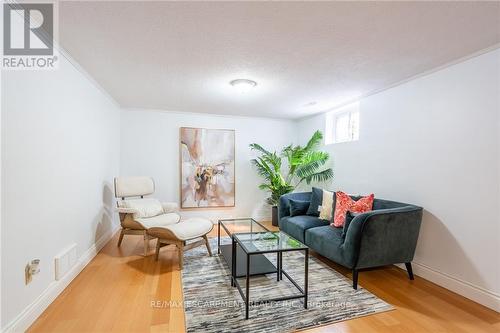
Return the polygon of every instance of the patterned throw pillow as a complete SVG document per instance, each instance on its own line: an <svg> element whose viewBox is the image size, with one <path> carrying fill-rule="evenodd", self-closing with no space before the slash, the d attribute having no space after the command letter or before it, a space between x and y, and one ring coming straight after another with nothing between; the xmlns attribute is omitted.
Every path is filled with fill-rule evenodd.
<svg viewBox="0 0 500 333"><path fill-rule="evenodd" d="M333 214L333 208L335 200L335 193L329 191L323 190L321 208L319 218L324 220L331 221Z"/></svg>
<svg viewBox="0 0 500 333"><path fill-rule="evenodd" d="M355 213L362 213L367 212L372 210L373 206L374 194L370 194L369 196L361 197L358 201L353 200L350 196L343 192L339 191L336 194L336 204L333 223L331 224L335 227L342 227L344 224L346 219L346 215L348 211Z"/></svg>

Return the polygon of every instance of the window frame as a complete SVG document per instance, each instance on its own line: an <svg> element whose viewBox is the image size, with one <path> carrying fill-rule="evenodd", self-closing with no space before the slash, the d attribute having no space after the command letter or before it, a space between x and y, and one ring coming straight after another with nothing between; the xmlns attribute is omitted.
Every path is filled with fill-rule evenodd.
<svg viewBox="0 0 500 333"><path fill-rule="evenodd" d="M337 110L332 111L327 113L325 121L325 145L344 143L354 142L359 140L360 132L360 118L359 103L357 102L348 105ZM338 132L337 127L340 118L347 116L348 116L347 125L347 133L348 139L340 139L337 135ZM356 116L357 126L353 123L353 116Z"/></svg>

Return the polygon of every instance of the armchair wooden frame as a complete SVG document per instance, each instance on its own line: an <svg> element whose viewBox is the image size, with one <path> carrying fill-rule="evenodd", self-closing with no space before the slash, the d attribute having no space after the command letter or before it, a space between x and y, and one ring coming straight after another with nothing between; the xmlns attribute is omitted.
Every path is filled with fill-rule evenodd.
<svg viewBox="0 0 500 333"><path fill-rule="evenodd" d="M120 247L125 235L139 235L143 236L144 242L144 256L147 256L149 249L149 243L152 238L147 231L148 230L147 225L143 225L135 220L134 219L134 215L138 211L135 209L126 207L127 198L137 198L144 199L144 195L149 195L155 193L155 187L154 180L150 177L116 177L114 180L115 197L119 199L116 203L120 219L121 229L117 246ZM163 214L176 213L178 217L174 223L178 223L180 219L178 212L178 204L171 202L162 202Z"/></svg>
<svg viewBox="0 0 500 333"><path fill-rule="evenodd" d="M199 246L206 246L209 256L212 256L212 251L208 239L207 234L194 238L195 239L200 239L198 240L187 244L187 240L179 240L176 235L169 230L164 228L153 228L148 231L151 237L156 237L157 239L155 254L155 260L157 261L159 258L159 254L160 248L169 245L175 245L178 250L179 267L181 271L183 268L183 256L184 252Z"/></svg>
<svg viewBox="0 0 500 333"><path fill-rule="evenodd" d="M149 243L152 238L148 235L147 230L141 227L137 227L133 228L127 227L125 220L127 219L127 213L120 213L120 221L122 226L119 237L117 246L120 247L123 239L124 235L142 235L144 240L144 256L146 256L149 251Z"/></svg>

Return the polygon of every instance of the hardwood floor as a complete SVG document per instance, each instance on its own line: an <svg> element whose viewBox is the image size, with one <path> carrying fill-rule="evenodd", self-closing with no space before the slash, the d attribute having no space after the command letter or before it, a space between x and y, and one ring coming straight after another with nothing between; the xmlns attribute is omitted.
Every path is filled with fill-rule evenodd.
<svg viewBox="0 0 500 333"><path fill-rule="evenodd" d="M154 261L153 250L147 257L143 257L143 242L140 236L126 236L120 248L116 246L118 238L118 233L46 310L30 328L28 332L185 332L184 312L181 305L174 307L163 306L165 301L182 301L181 277L178 265L176 249L170 246L162 248L159 262ZM408 280L406 272L392 266L384 268L360 273L359 281L360 285L394 306L396 310L329 325L306 331L311 333L328 332L402 332L406 333L415 332L500 332L500 314L416 276L414 281ZM324 259L332 267L351 279L349 271ZM210 235L217 236L215 227Z"/></svg>

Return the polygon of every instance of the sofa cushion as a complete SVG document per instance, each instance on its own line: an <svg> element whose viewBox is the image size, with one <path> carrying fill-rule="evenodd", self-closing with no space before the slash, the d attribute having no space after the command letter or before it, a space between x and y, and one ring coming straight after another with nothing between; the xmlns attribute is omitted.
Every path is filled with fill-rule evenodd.
<svg viewBox="0 0 500 333"><path fill-rule="evenodd" d="M336 197L335 192L324 190L323 191L322 198L322 202L319 217L320 219L325 220L331 221L333 217L333 215L335 204L335 199Z"/></svg>
<svg viewBox="0 0 500 333"><path fill-rule="evenodd" d="M343 229L342 234L342 238L345 239L350 224L353 219L357 216L361 214L362 213L355 213L348 211L346 215L346 219L344 224L342 228Z"/></svg>
<svg viewBox="0 0 500 333"><path fill-rule="evenodd" d="M290 211L290 216L294 216L305 215L309 207L310 203L309 201L297 200L290 199L289 201Z"/></svg>
<svg viewBox="0 0 500 333"><path fill-rule="evenodd" d="M319 216L319 213L318 208L322 203L323 190L322 189L313 187L311 196L310 205L307 211L307 215L312 216Z"/></svg>
<svg viewBox="0 0 500 333"><path fill-rule="evenodd" d="M283 195L280 197L278 206L279 220L278 222L281 227L281 219L285 217L290 215L290 208L289 201L290 199L297 200L306 201L310 202L311 194L311 192L293 192L295 193L290 193Z"/></svg>
<svg viewBox="0 0 500 333"><path fill-rule="evenodd" d="M314 228L320 226L328 226L330 222L325 221L313 216L301 215L302 216L287 217L283 218L281 225L281 230L285 232L299 241L304 242L304 235L306 230L310 228Z"/></svg>
<svg viewBox="0 0 500 333"><path fill-rule="evenodd" d="M305 233L305 244L315 251L328 258L329 259L349 268L352 268L353 264L350 259L350 257L345 255L343 246L344 240L342 236L343 228L335 228L330 225L307 229Z"/></svg>

